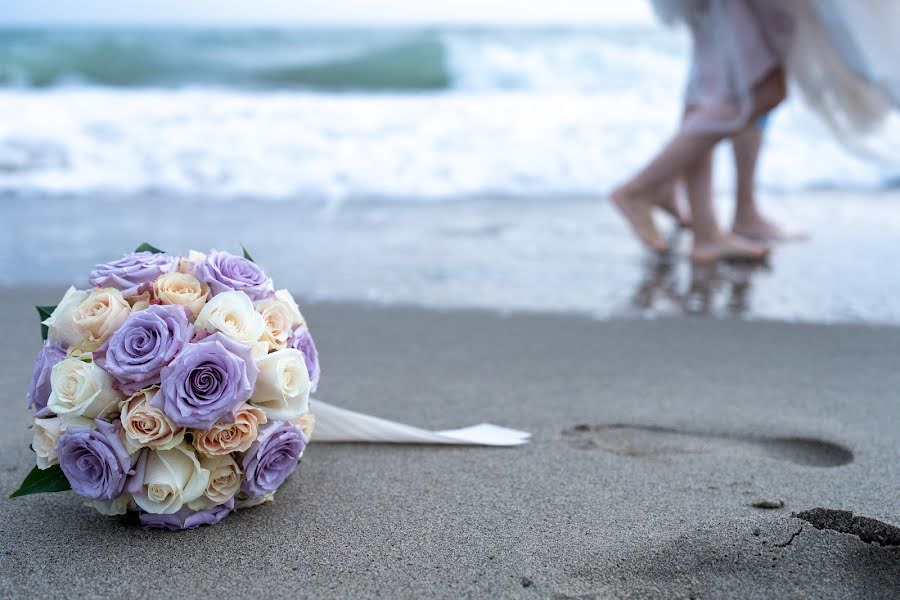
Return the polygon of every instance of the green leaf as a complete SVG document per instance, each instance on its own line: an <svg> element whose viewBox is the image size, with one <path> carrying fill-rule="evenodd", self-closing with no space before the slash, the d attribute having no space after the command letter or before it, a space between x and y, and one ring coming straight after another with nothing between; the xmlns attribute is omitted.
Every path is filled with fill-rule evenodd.
<svg viewBox="0 0 900 600"><path fill-rule="evenodd" d="M241 245L243 256L245 259L251 262L255 262L254 260L243 245Z"/></svg>
<svg viewBox="0 0 900 600"><path fill-rule="evenodd" d="M40 493L55 492L65 491L71 489L70 485L59 465L53 465L47 469L41 470L36 465L26 477L18 489L11 494L8 498L12 498Z"/></svg>
<svg viewBox="0 0 900 600"><path fill-rule="evenodd" d="M41 323L41 335L43 340L47 340L49 328L43 324L43 321L50 317L56 308L56 306L36 306L37 311L38 311Z"/></svg>
<svg viewBox="0 0 900 600"><path fill-rule="evenodd" d="M156 254L160 254L164 253L164 251L153 246L146 242L144 242L135 249L135 252L142 252L147 251Z"/></svg>

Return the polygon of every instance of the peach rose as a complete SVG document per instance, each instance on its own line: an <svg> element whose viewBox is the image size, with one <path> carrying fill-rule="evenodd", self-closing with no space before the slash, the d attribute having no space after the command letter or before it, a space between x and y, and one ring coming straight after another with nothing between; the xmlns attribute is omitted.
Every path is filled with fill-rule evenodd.
<svg viewBox="0 0 900 600"><path fill-rule="evenodd" d="M259 341L266 343L270 351L277 351L285 348L293 330L295 318L289 305L279 299L266 299L256 303L255 308L262 316L265 322L265 328Z"/></svg>
<svg viewBox="0 0 900 600"><path fill-rule="evenodd" d="M108 339L125 322L131 311L129 303L125 300L120 291L114 288L99 288L91 291L88 295L76 308L72 316L75 329L91 344L98 346Z"/></svg>
<svg viewBox="0 0 900 600"><path fill-rule="evenodd" d="M245 404L237 409L234 423L216 423L208 430L192 430L194 446L203 454L211 456L225 455L234 452L245 452L257 438L259 426L268 422L264 410Z"/></svg>
<svg viewBox="0 0 900 600"><path fill-rule="evenodd" d="M205 305L210 292L209 286L201 282L190 273L170 272L159 276L153 283L155 298L163 304L180 305L188 309L196 317Z"/></svg>
<svg viewBox="0 0 900 600"><path fill-rule="evenodd" d="M308 440L311 440L311 438L315 423L315 418L314 414L310 412L306 412L298 418L293 421L301 430Z"/></svg>
<svg viewBox="0 0 900 600"><path fill-rule="evenodd" d="M286 289L282 289L275 291L275 298L280 301L286 304L290 311L292 316L292 329L298 327L306 325L306 321L301 313L297 304L290 292Z"/></svg>
<svg viewBox="0 0 900 600"><path fill-rule="evenodd" d="M151 294L148 290L138 295L132 296L127 299L131 307L132 312L144 310L149 307L152 299Z"/></svg>
<svg viewBox="0 0 900 600"><path fill-rule="evenodd" d="M170 449L180 444L184 440L185 429L176 425L162 410L149 406L149 401L159 390L158 385L139 391L120 404L121 415L120 416L125 434L126 446L130 453L144 446L155 449Z"/></svg>
<svg viewBox="0 0 900 600"><path fill-rule="evenodd" d="M208 509L225 503L236 495L240 488L243 473L233 458L229 454L215 456L200 456L199 460L201 467L208 470L210 474L208 483L204 495L188 504L189 508L196 510Z"/></svg>

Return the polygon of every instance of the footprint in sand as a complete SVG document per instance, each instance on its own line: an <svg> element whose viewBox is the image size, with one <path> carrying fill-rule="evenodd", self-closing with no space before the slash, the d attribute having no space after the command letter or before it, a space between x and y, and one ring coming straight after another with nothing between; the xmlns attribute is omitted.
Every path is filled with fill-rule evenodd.
<svg viewBox="0 0 900 600"><path fill-rule="evenodd" d="M578 449L603 451L629 457L659 457L681 454L720 452L752 453L765 457L805 466L820 467L836 467L851 463L855 459L852 451L842 445L814 438L798 437L774 437L691 432L662 427L620 424L604 425L593 425L582 424L563 430L562 434L563 440Z"/></svg>

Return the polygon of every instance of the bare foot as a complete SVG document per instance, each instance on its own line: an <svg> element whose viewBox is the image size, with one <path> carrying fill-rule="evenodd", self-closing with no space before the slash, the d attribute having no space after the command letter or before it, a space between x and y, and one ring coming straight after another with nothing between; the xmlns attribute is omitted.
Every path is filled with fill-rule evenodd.
<svg viewBox="0 0 900 600"><path fill-rule="evenodd" d="M639 239L646 247L655 252L664 252L668 250L666 243L660 234L653 219L652 212L653 203L651 199L643 197L627 196L620 187L610 195L610 200L628 222Z"/></svg>
<svg viewBox="0 0 900 600"><path fill-rule="evenodd" d="M695 243L691 255L692 262L699 264L711 264L721 260L748 261L761 261L769 254L770 248L764 244L744 239L736 235L726 234L717 240L706 242Z"/></svg>
<svg viewBox="0 0 900 600"><path fill-rule="evenodd" d="M656 199L656 205L672 217L681 228L690 228L691 224L690 214L682 207L677 194L675 186L669 186L660 193Z"/></svg>
<svg viewBox="0 0 900 600"><path fill-rule="evenodd" d="M760 216L754 217L734 222L732 229L733 233L747 239L762 242L782 242L803 241L808 239L808 235L803 232L785 230L773 222Z"/></svg>

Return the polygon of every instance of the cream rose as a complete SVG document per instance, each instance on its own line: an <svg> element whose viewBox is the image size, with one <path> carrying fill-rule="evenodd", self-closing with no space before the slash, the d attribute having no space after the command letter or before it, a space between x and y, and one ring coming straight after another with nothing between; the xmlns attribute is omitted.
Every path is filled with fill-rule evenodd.
<svg viewBox="0 0 900 600"><path fill-rule="evenodd" d="M291 420L299 417L308 410L310 390L310 381L303 354L299 350L289 348L270 353L256 362L260 371L250 403L263 409L270 420Z"/></svg>
<svg viewBox="0 0 900 600"><path fill-rule="evenodd" d="M292 329L301 326L306 326L306 321L301 313L297 304L290 292L286 289L282 289L275 291L275 298L285 304L291 312L292 318Z"/></svg>
<svg viewBox="0 0 900 600"><path fill-rule="evenodd" d="M112 378L102 369L94 363L70 357L56 364L51 371L51 391L47 405L49 410L61 418L63 422L71 423L77 417L92 419L105 416L115 411L122 396L112 385Z"/></svg>
<svg viewBox="0 0 900 600"><path fill-rule="evenodd" d="M125 435L125 445L130 454L134 452L139 448L146 447L156 449L170 449L181 444L184 438L185 430L177 425L161 410L149 405L149 401L158 391L158 385L147 389L139 391L120 404L120 417Z"/></svg>
<svg viewBox="0 0 900 600"><path fill-rule="evenodd" d="M252 301L247 294L237 291L227 291L214 296L201 310L195 322L195 327L199 330L205 330L211 333L217 331L235 341L250 345L253 350L253 356L257 359L265 354L268 348L266 343L259 341L263 334L266 326L263 317L254 309Z"/></svg>
<svg viewBox="0 0 900 600"><path fill-rule="evenodd" d="M189 503L189 508L196 510L204 510L216 505L223 504L235 496L240 488L243 473L233 458L228 454L217 456L201 456L199 459L201 467L209 471L209 481L203 496Z"/></svg>
<svg viewBox="0 0 900 600"><path fill-rule="evenodd" d="M204 306L209 295L209 286L201 282L191 274L176 272L170 272L159 276L153 283L154 293L157 300L164 304L185 306L196 317Z"/></svg>
<svg viewBox="0 0 900 600"><path fill-rule="evenodd" d="M267 422L267 418L262 409L244 404L235 411L235 420L231 423L218 422L208 430L191 430L194 445L201 453L211 456L228 454L232 452L245 452L257 438L259 427Z"/></svg>
<svg viewBox="0 0 900 600"><path fill-rule="evenodd" d="M89 342L98 346L108 339L125 322L131 311L131 307L119 290L112 288L99 288L91 291L88 295L76 308L73 313L74 328Z"/></svg>
<svg viewBox="0 0 900 600"><path fill-rule="evenodd" d="M81 343L83 339L82 335L75 327L73 316L74 311L89 294L87 290L78 290L74 287L70 287L51 315L42 322L49 328L48 339L57 341L67 348Z"/></svg>
<svg viewBox="0 0 900 600"><path fill-rule="evenodd" d="M157 514L171 514L177 512L183 506L200 498L206 490L209 483L210 473L207 469L202 468L193 450L188 445L183 444L167 450L147 450L148 454L141 491L133 495L134 502L146 512Z"/></svg>
<svg viewBox="0 0 900 600"><path fill-rule="evenodd" d="M267 299L256 302L256 309L263 317L265 324L265 329L260 339L261 342L265 342L271 351L280 350L285 348L293 330L295 319L290 306L282 300L274 299Z"/></svg>

